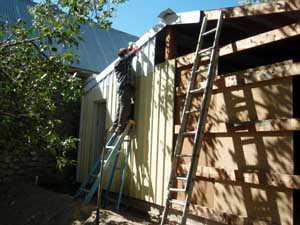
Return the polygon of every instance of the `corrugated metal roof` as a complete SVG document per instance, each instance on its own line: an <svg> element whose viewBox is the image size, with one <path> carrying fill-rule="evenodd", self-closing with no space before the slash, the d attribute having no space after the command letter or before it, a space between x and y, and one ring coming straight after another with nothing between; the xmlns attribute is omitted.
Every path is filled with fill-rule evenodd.
<svg viewBox="0 0 300 225"><path fill-rule="evenodd" d="M95 27L92 28L85 24L82 28L82 34L84 41L79 44L78 52L79 52L81 61L80 64L74 64L73 66L83 69L98 72L102 71L105 68L116 59L117 55L117 50L122 47L127 46L129 41L135 41L139 38L137 37L115 29L106 30L102 30ZM7 20L11 23L15 22L20 18L24 19L27 23L31 23L32 18L28 11L28 8L36 4L29 0L0 0L0 16L2 20Z"/></svg>

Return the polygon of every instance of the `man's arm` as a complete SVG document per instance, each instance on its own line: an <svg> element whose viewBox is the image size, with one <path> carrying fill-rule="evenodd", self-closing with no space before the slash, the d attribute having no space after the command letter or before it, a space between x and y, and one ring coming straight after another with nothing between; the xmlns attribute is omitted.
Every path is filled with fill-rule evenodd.
<svg viewBox="0 0 300 225"><path fill-rule="evenodd" d="M132 44L130 44L128 49L131 51L124 57L127 61L127 59L129 60L133 58L133 57L137 55L138 49L138 47L136 45Z"/></svg>

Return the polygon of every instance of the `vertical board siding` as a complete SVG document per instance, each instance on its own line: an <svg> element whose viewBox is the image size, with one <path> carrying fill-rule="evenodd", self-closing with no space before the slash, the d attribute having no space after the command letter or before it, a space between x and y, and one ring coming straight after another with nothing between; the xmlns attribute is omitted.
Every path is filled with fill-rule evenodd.
<svg viewBox="0 0 300 225"><path fill-rule="evenodd" d="M145 48L139 53L139 57L134 63L137 73L137 81L135 105L134 113L136 125L132 134L132 140L130 144L131 149L125 185L125 194L130 196L136 198L160 205L164 203L166 190L171 166L171 162L173 139L173 121L174 97L175 60L171 60L154 68L153 64L154 58L147 61L142 55L147 55L154 56L154 48L151 44L150 47ZM78 157L77 179L82 182L87 175L95 159L91 152L93 136L93 113L95 102L101 100L105 100L107 108L106 123L106 128L110 127L115 116L117 107L117 92L115 74L111 73L95 88L86 93L82 100L80 135L80 143ZM117 192L120 185L121 171L117 169L111 191ZM125 150L129 148L124 144L122 153L117 167L122 167L125 159ZM106 186L110 176L110 170L107 171L105 182ZM145 76L145 71L150 72Z"/></svg>
<svg viewBox="0 0 300 225"><path fill-rule="evenodd" d="M167 63L156 66L153 76L141 76L138 80L138 87L136 91L136 104L135 111L136 127L135 138L133 141L129 169L127 176L126 187L126 192L129 196L150 202L162 205L164 201L166 184L169 175L171 159L173 140L172 134L173 130L173 125L174 81L175 61L173 60Z"/></svg>

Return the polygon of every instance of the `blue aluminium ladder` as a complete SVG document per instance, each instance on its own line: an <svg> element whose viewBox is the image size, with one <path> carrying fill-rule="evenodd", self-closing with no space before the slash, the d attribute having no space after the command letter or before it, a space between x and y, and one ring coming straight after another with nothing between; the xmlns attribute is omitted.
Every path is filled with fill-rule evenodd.
<svg viewBox="0 0 300 225"><path fill-rule="evenodd" d="M124 139L128 134L134 123L130 121L127 125L123 132L119 136L115 133L113 134L107 143L104 150L105 152L98 157L93 166L89 175L84 181L74 196L75 199L82 198L84 204L88 204L91 200L96 192L101 180L103 175L105 175L107 169L114 159L114 162L109 182L107 186L104 203L106 203L108 199L108 194L111 187L118 161L121 150L122 144L125 142L130 142L130 139L126 140ZM117 210L119 210L120 205L124 187L125 180L128 161L129 156L130 152L130 143L127 152L124 167L123 165L122 172L121 183L119 193L117 205ZM101 162L103 165L103 169L101 169ZM102 155L104 156L102 160Z"/></svg>

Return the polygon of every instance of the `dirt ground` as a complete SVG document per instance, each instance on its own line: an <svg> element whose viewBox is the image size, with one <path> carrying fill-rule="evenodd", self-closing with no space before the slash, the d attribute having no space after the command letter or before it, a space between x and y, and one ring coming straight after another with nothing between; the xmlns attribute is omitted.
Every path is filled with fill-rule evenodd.
<svg viewBox="0 0 300 225"><path fill-rule="evenodd" d="M0 186L0 225L94 225L95 223L96 214L95 205L84 206L80 202L76 201L69 195L57 193L29 184L9 184ZM155 224L149 222L139 213L127 210L118 214L109 210L101 210L100 224L117 225L148 225Z"/></svg>

